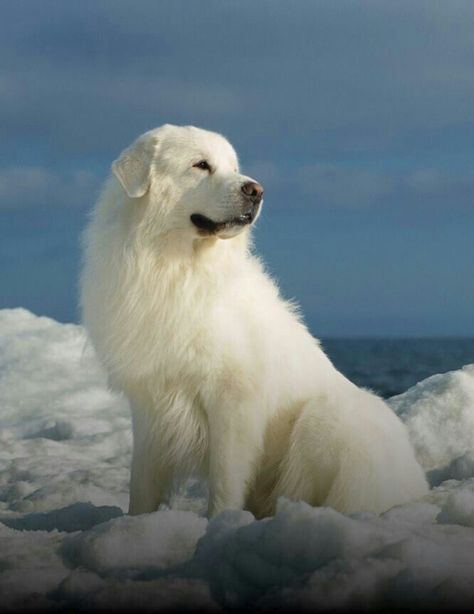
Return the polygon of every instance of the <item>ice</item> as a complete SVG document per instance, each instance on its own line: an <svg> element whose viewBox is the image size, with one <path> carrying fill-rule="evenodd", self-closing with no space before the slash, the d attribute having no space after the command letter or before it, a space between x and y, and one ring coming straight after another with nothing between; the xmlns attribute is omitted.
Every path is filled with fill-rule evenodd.
<svg viewBox="0 0 474 614"><path fill-rule="evenodd" d="M98 525L90 530L79 534L65 541L65 551L69 560L77 567L82 567L105 574L121 570L131 570L164 569L181 563L192 556L198 540L205 533L207 521L193 513L174 510L169 510L141 515L137 517L123 516Z"/></svg>
<svg viewBox="0 0 474 614"><path fill-rule="evenodd" d="M109 392L106 387L105 377L95 359L82 328L74 325L61 325L47 318L37 317L23 309L0 310L0 512L18 512L29 513L49 511L82 501L100 505L116 506L126 510L128 503L128 482L131 447L131 433L128 407L124 399Z"/></svg>
<svg viewBox="0 0 474 614"><path fill-rule="evenodd" d="M18 309L0 311L0 592L4 610L187 610L219 611L224 608L272 610L303 609L322 611L341 610L430 611L470 608L474 598L474 365L426 379L389 402L405 423L433 490L422 500L395 507L382 515L360 514L346 516L328 508L314 508L302 502L279 501L276 516L257 521L248 511L228 510L209 522L205 517L205 486L192 481L174 497L170 508L133 518L126 515L132 438L127 401L107 390L106 380L80 326L60 324Z"/></svg>
<svg viewBox="0 0 474 614"><path fill-rule="evenodd" d="M19 517L6 518L2 518L2 523L13 529L31 531L51 531L56 530L67 532L84 531L98 524L122 515L123 513L120 508L111 506L101 506L97 507L89 503L75 503L64 508L50 511L29 514L25 514Z"/></svg>
<svg viewBox="0 0 474 614"><path fill-rule="evenodd" d="M474 365L467 365L461 370L432 376L414 386L403 394L390 398L390 403L395 412L402 418L406 425L422 466L428 471L440 469L447 466L460 457L473 452L474 432Z"/></svg>

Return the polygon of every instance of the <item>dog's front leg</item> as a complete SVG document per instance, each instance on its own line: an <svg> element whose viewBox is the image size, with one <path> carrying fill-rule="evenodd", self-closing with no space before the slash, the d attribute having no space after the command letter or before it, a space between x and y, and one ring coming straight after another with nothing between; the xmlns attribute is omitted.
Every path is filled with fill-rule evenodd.
<svg viewBox="0 0 474 614"><path fill-rule="evenodd" d="M263 425L258 421L257 409L244 402L236 407L228 404L223 399L220 407L208 413L209 425L209 497L208 516L214 516L226 509L242 509L252 480L254 476L262 446L263 436Z"/></svg>
<svg viewBox="0 0 474 614"><path fill-rule="evenodd" d="M164 466L157 461L150 462L149 454L146 448L142 447L141 441L134 441L134 449L132 461L130 484L130 490L129 515L135 515L152 512L157 510L160 504L167 501L168 491L171 480L171 472Z"/></svg>
<svg viewBox="0 0 474 614"><path fill-rule="evenodd" d="M169 487L172 480L172 471L167 461L157 436L157 427L156 422L151 413L142 407L132 406L133 424L133 452L130 482L130 493L129 514L134 515L156 511L159 505L167 500Z"/></svg>

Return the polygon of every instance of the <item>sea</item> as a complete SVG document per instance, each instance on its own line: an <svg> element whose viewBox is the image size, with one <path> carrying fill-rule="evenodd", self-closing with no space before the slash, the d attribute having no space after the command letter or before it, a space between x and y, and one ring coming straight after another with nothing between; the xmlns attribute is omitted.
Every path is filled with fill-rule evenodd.
<svg viewBox="0 0 474 614"><path fill-rule="evenodd" d="M322 347L339 370L357 385L368 388L386 398L402 393L418 382L432 375L458 369L467 364L474 363L474 338L419 338L415 339L387 338L327 338L321 340Z"/></svg>

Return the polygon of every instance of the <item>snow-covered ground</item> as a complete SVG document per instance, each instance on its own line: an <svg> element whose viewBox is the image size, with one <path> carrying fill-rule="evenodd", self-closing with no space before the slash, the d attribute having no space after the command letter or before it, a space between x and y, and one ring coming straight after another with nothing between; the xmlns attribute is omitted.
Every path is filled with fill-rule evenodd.
<svg viewBox="0 0 474 614"><path fill-rule="evenodd" d="M433 489L425 500L394 508L379 517L368 513L347 517L332 510L281 500L275 517L256 522L249 512L227 511L209 523L203 513L205 505L202 486L191 482L168 509L133 518L124 514L128 503L128 477L132 443L128 410L125 400L107 391L104 378L80 326L60 324L20 309L0 311L0 605L2 611L28 609L74 610L135 608L156 610L248 608L265 610L305 608L323 611L338 609L399 610L471 609L474 599L474 365L427 379L389 402L404 420Z"/></svg>

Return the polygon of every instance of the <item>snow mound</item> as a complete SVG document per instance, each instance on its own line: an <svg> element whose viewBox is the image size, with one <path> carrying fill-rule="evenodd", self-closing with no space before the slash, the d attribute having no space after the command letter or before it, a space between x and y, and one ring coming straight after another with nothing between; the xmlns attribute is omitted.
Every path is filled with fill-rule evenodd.
<svg viewBox="0 0 474 614"><path fill-rule="evenodd" d="M452 471L462 478L474 475L473 445L474 439L474 365L467 365L461 370L432 376L414 386L403 394L391 398L389 402L392 408L404 421L420 462L426 471L437 471L439 476L446 479ZM461 469L458 460L464 456ZM445 470L451 466L450 472ZM443 468L445 473L439 473Z"/></svg>
<svg viewBox="0 0 474 614"><path fill-rule="evenodd" d="M369 608L396 609L425 607L431 611L458 603L459 594L472 595L472 572L474 560L474 532L459 527L455 530L435 524L441 508L429 503L416 503L395 508L380 517L370 514L356 514L348 518L329 508L312 508L306 504L281 500L275 517L256 522L246 512L225 512L210 523L207 533L198 545L194 561L210 584L213 597L226 607L246 608L255 607L265 610L313 608L317 611L331 611L338 608L362 610Z"/></svg>
<svg viewBox="0 0 474 614"><path fill-rule="evenodd" d="M94 504L127 507L127 488L131 449L131 433L128 407L125 401L107 390L105 377L96 361L82 328L74 325L62 325L48 318L38 317L23 309L0 310L0 399L1 403L0 458L0 511L41 512L63 507L81 501L89 501Z"/></svg>
<svg viewBox="0 0 474 614"><path fill-rule="evenodd" d="M389 402L407 426L419 458L434 487L424 500L393 508L381 516L366 514L343 515L333 510L280 499L275 516L258 521L247 511L228 510L209 522L203 516L205 488L196 482L181 491L169 508L138 517L127 517L129 469L132 439L127 401L107 390L106 380L80 326L63 325L19 309L0 311L0 583L3 610L129 610L168 611L172 609L217 611L227 608L268 610L311 609L319 611L350 610L391 610L432 611L470 608L474 593L474 365L425 380Z"/></svg>
<svg viewBox="0 0 474 614"><path fill-rule="evenodd" d="M142 515L137 517L123 516L98 525L89 531L81 533L64 542L65 550L71 563L106 575L119 570L128 570L165 569L191 558L198 540L205 533L207 521L190 512L168 510Z"/></svg>

